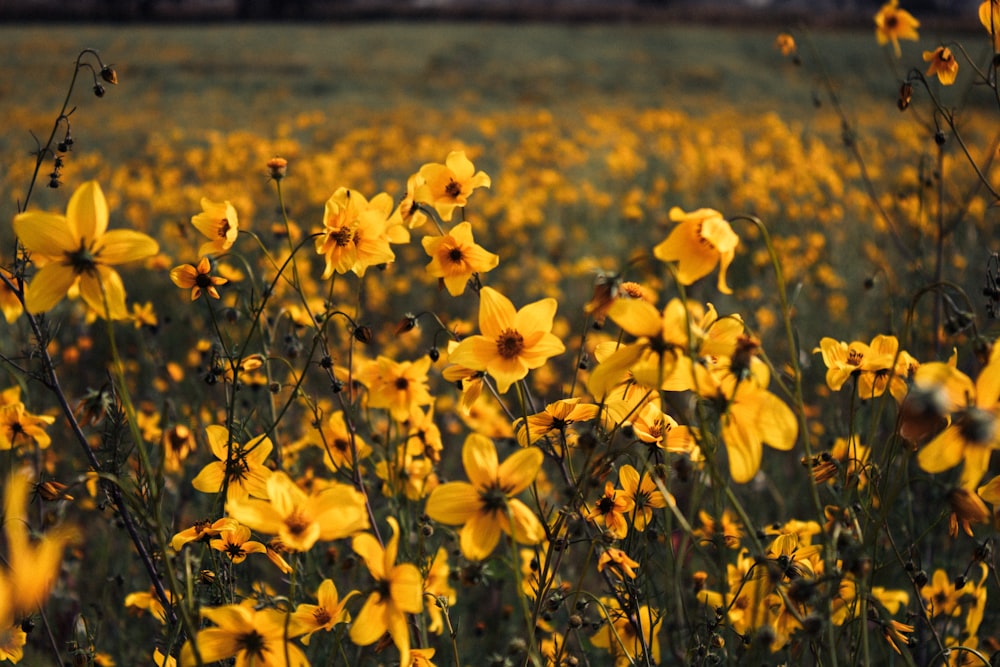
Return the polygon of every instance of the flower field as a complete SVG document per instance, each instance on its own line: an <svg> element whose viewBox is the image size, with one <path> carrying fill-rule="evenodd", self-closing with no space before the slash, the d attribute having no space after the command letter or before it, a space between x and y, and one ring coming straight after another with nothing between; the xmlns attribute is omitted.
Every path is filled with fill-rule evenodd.
<svg viewBox="0 0 1000 667"><path fill-rule="evenodd" d="M0 227L0 304L3 314L0 456L4 503L0 559L0 661L32 665L326 665L989 664L1000 651L996 542L1000 521L1000 365L997 135L1000 6L986 2L961 33L942 34L890 1L865 32L725 30L690 27L397 24L307 27L0 27L0 46L18 73L0 83L4 169L0 195L12 225Z"/></svg>

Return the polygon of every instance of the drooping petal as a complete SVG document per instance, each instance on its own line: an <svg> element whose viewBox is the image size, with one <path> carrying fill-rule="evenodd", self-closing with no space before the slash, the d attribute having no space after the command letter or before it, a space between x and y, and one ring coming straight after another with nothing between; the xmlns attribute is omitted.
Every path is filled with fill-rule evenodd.
<svg viewBox="0 0 1000 667"><path fill-rule="evenodd" d="M25 288L25 306L28 312L33 314L45 312L51 309L64 297L76 280L77 276L72 267L56 263L52 263L43 267L37 272L32 280Z"/></svg>
<svg viewBox="0 0 1000 667"><path fill-rule="evenodd" d="M96 275L92 273L87 273L81 276L79 281L80 295L89 308L102 317L112 320L127 319L129 315L125 301L126 297L124 285L119 274L114 269L99 264L96 268Z"/></svg>
<svg viewBox="0 0 1000 667"><path fill-rule="evenodd" d="M965 451L965 442L957 425L952 424L939 434L918 453L917 460L920 468L929 473L938 473L953 468L961 462Z"/></svg>
<svg viewBox="0 0 1000 667"><path fill-rule="evenodd" d="M375 538L371 533L363 533L354 537L352 543L352 547L357 554L362 558L373 577L378 580L384 580L388 577L384 565L385 551Z"/></svg>
<svg viewBox="0 0 1000 667"><path fill-rule="evenodd" d="M726 417L722 430L722 434L729 460L730 473L734 482L742 484L748 482L755 476L759 469L762 456L762 445L761 441L750 425L740 416L730 414Z"/></svg>
<svg viewBox="0 0 1000 667"><path fill-rule="evenodd" d="M227 503L226 509L231 518L260 533L277 536L285 524L283 517L271 503L259 499L237 498Z"/></svg>
<svg viewBox="0 0 1000 667"><path fill-rule="evenodd" d="M501 525L494 513L487 514L483 513L477 513L468 520L460 533L460 544L462 552L469 560L480 561L486 559L493 551L499 542L501 533Z"/></svg>
<svg viewBox="0 0 1000 667"><path fill-rule="evenodd" d="M423 578L415 565L407 563L394 566L390 578L390 595L396 607L402 611L410 613L420 613L423 609Z"/></svg>
<svg viewBox="0 0 1000 667"><path fill-rule="evenodd" d="M482 490L491 487L497 479L499 466L496 447L491 439L474 432L467 437L463 446L462 457L464 467L471 484L477 490Z"/></svg>
<svg viewBox="0 0 1000 667"><path fill-rule="evenodd" d="M529 369L523 358L519 356L508 358L497 356L490 361L485 370L496 380L498 392L502 394L508 391L511 385L524 378L527 374Z"/></svg>
<svg viewBox="0 0 1000 667"><path fill-rule="evenodd" d="M67 218L74 227L79 238L90 241L100 238L106 231L109 217L107 203L101 187L97 182L92 180L81 185L72 195L67 208Z"/></svg>
<svg viewBox="0 0 1000 667"><path fill-rule="evenodd" d="M769 392L762 392L757 410L757 425L762 440L769 446L778 450L787 451L792 449L796 443L798 432L798 422L794 413L782 400Z"/></svg>
<svg viewBox="0 0 1000 667"><path fill-rule="evenodd" d="M228 449L229 437L229 431L225 427L218 425L210 425L206 427L206 434L210 449L215 457L223 461L227 459L229 455Z"/></svg>
<svg viewBox="0 0 1000 667"><path fill-rule="evenodd" d="M500 465L497 475L499 486L509 497L518 494L530 485L535 479L542 464L544 456L541 450L535 447L529 447L515 452Z"/></svg>
<svg viewBox="0 0 1000 667"><path fill-rule="evenodd" d="M359 646L365 646L373 643L380 639L388 629L386 621L386 603L378 592L370 594L356 618L352 622L349 634L352 641Z"/></svg>
<svg viewBox="0 0 1000 667"><path fill-rule="evenodd" d="M463 525L475 514L480 510L481 503L479 494L472 485L464 482L449 482L435 488L431 493L424 511L433 520L448 525Z"/></svg>
<svg viewBox="0 0 1000 667"><path fill-rule="evenodd" d="M508 528L515 541L520 544L532 545L541 542L546 536L545 529L537 515L518 499L511 499L508 504L510 519Z"/></svg>
<svg viewBox="0 0 1000 667"><path fill-rule="evenodd" d="M489 362L498 355L496 339L480 335L476 335L463 339L449 354L449 362L473 370L485 370Z"/></svg>
<svg viewBox="0 0 1000 667"><path fill-rule="evenodd" d="M114 265L139 260L156 254L159 250L159 246L156 240L145 234L131 230L117 229L107 232L101 239L96 253L98 262L105 264Z"/></svg>

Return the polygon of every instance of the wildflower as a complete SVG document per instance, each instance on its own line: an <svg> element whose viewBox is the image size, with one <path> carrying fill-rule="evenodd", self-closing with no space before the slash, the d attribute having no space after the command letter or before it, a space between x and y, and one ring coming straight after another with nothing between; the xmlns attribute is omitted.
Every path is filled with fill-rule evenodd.
<svg viewBox="0 0 1000 667"><path fill-rule="evenodd" d="M92 311L107 319L125 319L128 315L125 303L125 290L120 276L112 266L156 255L159 249L158 243L147 235L131 230L108 230L108 207L103 193L96 181L90 181L80 186L71 197L65 215L32 211L18 214L14 219L14 230L24 247L31 252L33 261L40 267L30 284L25 287L25 308L32 314L51 310L73 287L78 287L80 296Z"/></svg>
<svg viewBox="0 0 1000 667"><path fill-rule="evenodd" d="M228 517L224 517L213 522L211 520L197 521L191 526L177 533L172 537L170 545L174 551L179 551L188 543L206 539L212 537L218 536L223 530L231 530L237 526L238 522Z"/></svg>
<svg viewBox="0 0 1000 667"><path fill-rule="evenodd" d="M394 420L406 421L414 407L429 405L434 401L429 392L427 381L427 373L431 364L430 358L425 356L415 361L397 362L385 356L379 356L375 361L366 365L359 374L361 382L368 388L369 397L368 404L370 408L386 408Z"/></svg>
<svg viewBox="0 0 1000 667"><path fill-rule="evenodd" d="M436 650L432 648L422 648L418 649L410 649L410 660L409 667L435 667L435 664L430 659L434 657Z"/></svg>
<svg viewBox="0 0 1000 667"><path fill-rule="evenodd" d="M479 321L481 334L468 337L460 342L449 354L449 361L471 370L484 370L495 379L499 393L505 393L513 383L526 377L529 370L543 366L548 359L565 351L565 346L551 331L558 302L551 297L534 302L516 311L510 300L499 292L489 287L484 287L480 293Z"/></svg>
<svg viewBox="0 0 1000 667"><path fill-rule="evenodd" d="M365 563L376 582L376 588L369 596L351 626L350 637L355 644L365 646L376 642L388 631L400 653L400 664L409 665L410 653L410 639L406 614L420 613L423 608L422 592L423 582L419 570L412 563L396 564L399 538L399 527L395 518L389 516L387 520L394 533L384 549L369 532L354 537L352 546Z"/></svg>
<svg viewBox="0 0 1000 667"><path fill-rule="evenodd" d="M949 534L952 538L957 537L959 526L970 537L975 537L970 524L975 523L983 524L988 523L992 515L980 496L967 489L959 488L951 491L948 495L948 501L952 511L949 520Z"/></svg>
<svg viewBox="0 0 1000 667"><path fill-rule="evenodd" d="M797 49L795 41L793 36L787 33L780 33L775 40L775 47L780 51L782 56L786 56L794 55Z"/></svg>
<svg viewBox="0 0 1000 667"><path fill-rule="evenodd" d="M584 307L584 312L592 317L596 326L600 327L604 324L608 311L613 303L619 298L636 299L641 299L651 303L656 303L656 297L652 290L638 283L630 281L621 281L619 276L600 274L595 282L593 297Z"/></svg>
<svg viewBox="0 0 1000 667"><path fill-rule="evenodd" d="M0 661L9 661L15 665L23 659L23 648L27 641L27 634L22 628L20 623L6 623L0 629Z"/></svg>
<svg viewBox="0 0 1000 667"><path fill-rule="evenodd" d="M992 35L994 52L1000 52L1000 1L996 0L984 0L980 5L978 9L978 16L983 27Z"/></svg>
<svg viewBox="0 0 1000 667"><path fill-rule="evenodd" d="M211 548L221 552L227 556L233 564L238 564L243 562L250 553L266 553L266 546L258 541L251 540L251 531L247 526L235 525L222 530L217 538L210 541Z"/></svg>
<svg viewBox="0 0 1000 667"><path fill-rule="evenodd" d="M444 221L451 221L455 207L466 207L468 198L477 187L491 187L490 177L482 171L476 172L473 164L466 156L465 151L452 151L446 158L445 164L429 163L422 166L418 172L424 183L417 191L417 201L431 203Z"/></svg>
<svg viewBox="0 0 1000 667"><path fill-rule="evenodd" d="M191 301L197 300L201 295L203 291L209 296L216 299L221 297L216 287L229 283L226 278L211 275L212 267L209 257L205 256L200 259L197 267L187 264L178 266L171 270L170 277L174 284L183 289L191 289Z"/></svg>
<svg viewBox="0 0 1000 667"><path fill-rule="evenodd" d="M267 497L266 482L272 471L263 464L274 446L266 435L260 435L243 444L235 442L225 427L210 424L206 429L210 449L218 460L205 466L192 481L193 488L206 493L215 493L226 492L228 501L254 496L261 498Z"/></svg>
<svg viewBox="0 0 1000 667"><path fill-rule="evenodd" d="M692 532L701 540L712 541L717 535L728 548L735 549L739 547L741 540L744 535L741 523L732 511L728 508L723 511L722 515L718 521L704 510L699 510L698 516L702 526Z"/></svg>
<svg viewBox="0 0 1000 667"><path fill-rule="evenodd" d="M12 449L20 444L34 443L41 449L46 449L51 443L51 438L45 431L46 426L53 424L56 419L49 415L35 415L28 413L23 403L18 401L0 405L0 451Z"/></svg>
<svg viewBox="0 0 1000 667"><path fill-rule="evenodd" d="M719 271L717 287L724 294L733 293L726 283L726 272L734 257L739 238L728 223L718 211L704 208L688 213L675 206L669 214L671 220L679 223L671 232L667 239L653 248L654 256L665 262L677 261L676 279L684 285L689 285L709 274L718 263Z"/></svg>
<svg viewBox="0 0 1000 667"><path fill-rule="evenodd" d="M445 628L442 609L438 601L439 597L447 605L455 605L457 598L457 594L455 590L450 584L451 569L448 563L448 551L440 546L429 566L424 584L424 595L433 598L433 602L426 607L431 620L428 626L428 631L438 634L442 633Z"/></svg>
<svg viewBox="0 0 1000 667"><path fill-rule="evenodd" d="M659 509L667 506L668 500L660 490L652 477L647 474L641 475L632 465L624 464L619 471L619 480L622 487L622 493L625 498L631 500L633 505L632 522L636 530L643 531L649 523L652 517L654 508Z"/></svg>
<svg viewBox="0 0 1000 667"><path fill-rule="evenodd" d="M606 415L610 424L623 428L628 426L637 440L651 449L668 451L673 453L692 454L698 451L695 441L688 427L679 425L673 418L662 411L659 395L636 387L631 387L607 400L605 405Z"/></svg>
<svg viewBox="0 0 1000 667"><path fill-rule="evenodd" d="M322 425L318 428L320 436L320 446L324 452L324 464L331 470L335 472L342 469L350 470L354 468L354 452L356 451L358 460L367 458L371 453L371 448L360 435L351 432L348 428L344 413L340 410L330 414Z"/></svg>
<svg viewBox="0 0 1000 667"><path fill-rule="evenodd" d="M177 663L176 658L167 654L166 655L157 647L154 651L152 658L154 667L177 667Z"/></svg>
<svg viewBox="0 0 1000 667"><path fill-rule="evenodd" d="M425 511L431 519L449 525L461 525L460 542L462 553L470 560L483 560L491 554L499 541L501 532L507 533L519 544L536 544L545 538L545 530L538 518L527 506L515 497L535 480L544 458L541 450L531 447L517 451L499 465L495 444L486 437L473 433L466 438L462 453L463 464L470 482L449 482L435 489L428 500Z"/></svg>
<svg viewBox="0 0 1000 667"><path fill-rule="evenodd" d="M531 445L541 438L553 435L560 435L565 436L566 429L573 423L590 421L597 416L599 409L597 405L590 403L580 404L580 398L563 399L547 405L543 412L517 419L514 423L514 428L518 435L518 441L523 446Z"/></svg>
<svg viewBox="0 0 1000 667"><path fill-rule="evenodd" d="M595 501L593 510L587 511L585 515L586 519L604 527L608 534L615 539L622 539L627 535L628 525L625 516L634 509L634 501L623 493L619 493L610 481L605 483L604 493Z"/></svg>
<svg viewBox="0 0 1000 667"><path fill-rule="evenodd" d="M963 489L974 489L988 469L992 451L1000 447L1000 426L997 422L1000 411L1000 354L995 352L986 366L980 371L974 386L969 378L949 365L941 362L933 362L922 367L915 376L915 383L922 383L930 376L937 378L942 374L949 376L951 403L958 408L950 424L918 452L917 459L920 468L929 473L940 473L964 462L960 485ZM961 400L967 405L959 405Z"/></svg>
<svg viewBox="0 0 1000 667"><path fill-rule="evenodd" d="M133 320L135 328L139 329L144 326L155 330L158 325L158 320L152 301L148 301L144 304L133 303L131 319Z"/></svg>
<svg viewBox="0 0 1000 667"><path fill-rule="evenodd" d="M881 45L891 42L893 46L896 57L901 57L901 51L898 39L919 40L917 29L921 23L905 10L898 8L898 0L891 0L880 8L875 17L877 43Z"/></svg>
<svg viewBox="0 0 1000 667"><path fill-rule="evenodd" d="M643 646L648 647L650 654L645 661L650 664L659 664L660 654L658 635L659 626L662 620L661 615L648 606L644 605L640 607L633 614L623 611L615 598L602 598L601 612L607 624L591 637L591 641L595 647L603 648L609 651L615 659L614 666L619 667L637 663L643 654Z"/></svg>
<svg viewBox="0 0 1000 667"><path fill-rule="evenodd" d="M907 352L899 350L898 339L894 336L876 335L869 344L856 341L849 344L827 337L822 338L814 352L820 352L827 367L826 381L830 390L839 391L848 378L856 376L858 394L863 400L881 396L887 388L897 401L902 401L907 392L906 379L915 372L919 364Z"/></svg>
<svg viewBox="0 0 1000 667"><path fill-rule="evenodd" d="M272 180L279 181L283 179L286 176L288 163L287 159L277 156L267 161L266 165L269 176Z"/></svg>
<svg viewBox="0 0 1000 667"><path fill-rule="evenodd" d="M406 192L390 219L390 224L401 224L412 230L421 226L428 220L427 216L421 209L416 199L417 192L424 184L423 178L417 173L407 177Z"/></svg>
<svg viewBox="0 0 1000 667"><path fill-rule="evenodd" d="M958 69L958 63L951 51L948 47L940 46L933 51L927 51L923 52L923 61L930 63L925 76L937 75L942 85L949 85L953 84L956 78Z"/></svg>
<svg viewBox="0 0 1000 667"><path fill-rule="evenodd" d="M201 609L201 616L217 626L199 630L193 641L197 646L202 664L209 664L235 656L238 667L307 667L309 663L299 647L287 639L302 633L295 622L289 623L289 614L272 608L255 609L252 600L247 600L244 604ZM183 667L192 667L197 664L192 644L190 640L182 649L180 662Z"/></svg>
<svg viewBox="0 0 1000 667"><path fill-rule="evenodd" d="M368 517L363 496L352 487L342 484L334 484L308 496L286 473L279 471L272 474L266 481L266 490L269 501L250 499L232 499L226 506L231 517L261 533L277 536L287 550L302 552L307 551L319 540L328 541L350 536L368 528Z"/></svg>
<svg viewBox="0 0 1000 667"><path fill-rule="evenodd" d="M162 624L165 624L167 619L167 613L159 596L152 586L146 591L133 592L127 595L124 602L124 606L128 609L141 613L147 611ZM172 594L169 590L165 590L168 599L172 604L173 600Z"/></svg>
<svg viewBox="0 0 1000 667"><path fill-rule="evenodd" d="M597 567L598 572L602 572L608 566L612 567L615 571L633 580L636 576L635 568L639 567L639 563L631 559L625 552L620 549L614 548L608 548L600 555Z"/></svg>
<svg viewBox="0 0 1000 667"><path fill-rule="evenodd" d="M358 591L352 591L342 599L339 598L334 582L330 579L324 579L316 591L317 604L299 604L292 616L293 622L305 632L302 638L302 643L308 646L311 635L321 630L328 631L332 630L334 626L340 623L350 622L350 615L347 611L345 605L350 598L358 594Z"/></svg>
<svg viewBox="0 0 1000 667"><path fill-rule="evenodd" d="M817 483L842 481L839 476L841 469L845 467L845 478L849 484L857 484L859 489L864 488L867 483L866 469L870 453L870 448L860 444L856 435L849 438L837 438L829 451L813 456L811 460L802 462L809 466Z"/></svg>
<svg viewBox="0 0 1000 667"><path fill-rule="evenodd" d="M325 268L321 278L326 279L336 272L341 274L351 271L362 277L369 267L394 261L395 255L391 249L386 233L393 200L388 194L382 193L369 201L357 191L342 187L337 189L326 203L322 231L315 241L316 252L325 257Z"/></svg>
<svg viewBox="0 0 1000 667"><path fill-rule="evenodd" d="M11 287L17 285L17 281L11 273L5 269L0 268L0 298L0 312L2 312L7 323L11 324L19 318L23 311L23 307L17 293Z"/></svg>
<svg viewBox="0 0 1000 667"><path fill-rule="evenodd" d="M427 255L431 257L431 261L426 268L427 273L433 277L439 278L452 296L458 296L462 294L469 279L475 274L488 272L499 264L499 256L489 252L473 241L470 222L461 222L448 233L442 236L427 236L422 239L422 244Z"/></svg>
<svg viewBox="0 0 1000 667"><path fill-rule="evenodd" d="M995 506L1000 506L1000 475L994 477L984 485L979 487L977 490L977 494L984 500Z"/></svg>
<svg viewBox="0 0 1000 667"><path fill-rule="evenodd" d="M401 492L410 500L421 500L434 490L439 485L439 480L435 472L433 461L429 458L408 453L405 445L397 448L395 456L389 460L378 461L375 470L376 475L386 483L383 489L384 494L389 497Z"/></svg>
<svg viewBox="0 0 1000 667"><path fill-rule="evenodd" d="M214 202L206 198L202 198L201 205L203 212L192 217L191 223L198 231L210 240L202 245L199 249L199 255L221 254L231 248L237 238L239 230L237 212L229 201L219 202Z"/></svg>
<svg viewBox="0 0 1000 667"><path fill-rule="evenodd" d="M196 444L193 432L186 426L182 424L177 424L167 430L163 439L164 451L164 467L166 472L173 473L182 472L184 460L194 451Z"/></svg>

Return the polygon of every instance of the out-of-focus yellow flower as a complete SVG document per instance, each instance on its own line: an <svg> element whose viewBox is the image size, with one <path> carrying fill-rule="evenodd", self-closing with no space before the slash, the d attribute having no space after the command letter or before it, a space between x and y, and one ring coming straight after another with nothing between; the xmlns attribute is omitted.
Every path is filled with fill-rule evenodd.
<svg viewBox="0 0 1000 667"><path fill-rule="evenodd" d="M677 262L676 275L679 282L687 286L709 274L715 266L720 266L717 287L724 294L732 293L726 282L726 272L734 257L739 238L719 211L705 208L688 213L675 206L669 214L671 220L678 223L666 239L653 248L654 257L666 262Z"/></svg>
<svg viewBox="0 0 1000 667"><path fill-rule="evenodd" d="M180 551L186 544L197 541L217 536L224 530L232 529L238 525L238 522L228 517L224 517L213 522L211 520L197 521L191 526L177 533L172 537L170 545L174 551Z"/></svg>
<svg viewBox="0 0 1000 667"><path fill-rule="evenodd" d="M353 596L358 595L358 591L351 591L344 598L340 599L334 582L330 579L324 579L316 591L317 604L299 604L292 616L293 621L306 632L302 638L302 644L309 645L311 635L321 630L329 632L336 624L350 622L350 616L345 607L346 602Z"/></svg>
<svg viewBox="0 0 1000 667"><path fill-rule="evenodd" d="M634 615L624 612L615 598L602 598L603 604L600 608L607 623L590 639L594 646L608 650L614 658L616 667L622 667L643 661L643 646L648 647L650 656L646 656L645 661L655 665L660 663L660 650L658 638L658 632L662 617L658 612L646 605L640 606Z"/></svg>
<svg viewBox="0 0 1000 667"><path fill-rule="evenodd" d="M177 660L173 656L165 655L159 648L155 648L152 658L155 667L177 667Z"/></svg>
<svg viewBox="0 0 1000 667"><path fill-rule="evenodd" d="M55 418L49 415L34 415L28 412L20 401L0 405L0 451L11 449L19 445L33 442L41 449L47 448L51 443L51 437L46 433L45 428L55 422Z"/></svg>
<svg viewBox="0 0 1000 667"><path fill-rule="evenodd" d="M0 310L8 324L15 322L23 312L23 307L17 293L8 286L8 282L12 285L17 285L16 281L11 273L5 269L0 268L0 274L7 280L0 280Z"/></svg>
<svg viewBox="0 0 1000 667"><path fill-rule="evenodd" d="M109 216L107 202L97 181L90 181L80 186L72 195L65 215L32 211L18 214L13 221L15 233L40 268L25 289L25 306L30 313L38 313L50 310L75 287L89 308L98 315L107 319L124 319L128 317L124 286L120 276L112 266L153 256L159 251L159 244L147 235L131 230L107 230Z"/></svg>
<svg viewBox="0 0 1000 667"><path fill-rule="evenodd" d="M266 483L268 501L247 498L231 500L226 506L230 516L260 533L277 536L288 550L306 552L319 540L329 541L354 535L368 528L368 517L363 496L352 487L342 484L334 484L308 496L285 472L277 471L270 476Z"/></svg>
<svg viewBox="0 0 1000 667"><path fill-rule="evenodd" d="M776 38L775 43L775 47L781 52L782 56L786 56L794 55L797 49L795 41L793 36L787 33L780 33Z"/></svg>
<svg viewBox="0 0 1000 667"><path fill-rule="evenodd" d="M449 293L453 296L459 296L464 292L466 285L473 274L489 272L499 264L499 256L489 252L474 242L470 222L461 222L444 236L427 236L422 239L422 244L431 261L426 268L427 274L442 280Z"/></svg>
<svg viewBox="0 0 1000 667"><path fill-rule="evenodd" d="M203 292L215 299L221 298L216 287L229 283L228 279L212 275L212 266L208 257L204 255L196 266L186 264L178 266L171 270L170 275L171 281L181 289L191 289L191 301L197 300Z"/></svg>
<svg viewBox="0 0 1000 667"><path fill-rule="evenodd" d="M215 202L203 197L201 203L203 212L192 217L191 223L198 231L210 240L202 245L199 249L199 255L221 254L231 248L237 238L239 230L237 212L229 201Z"/></svg>
<svg viewBox="0 0 1000 667"><path fill-rule="evenodd" d="M12 622L0 627L0 661L9 661L13 664L19 663L23 658L23 649L27 640L27 634L21 627L19 622L14 623Z"/></svg>
<svg viewBox="0 0 1000 667"><path fill-rule="evenodd" d="M255 609L253 600L248 599L244 604L201 609L201 616L217 626L200 630L194 640L203 665L235 657L237 665L259 667L308 667L309 663L302 651L297 645L287 640L302 633L303 629L289 619L289 614L272 608ZM190 640L183 648L181 654L182 667L192 667L198 663Z"/></svg>
<svg viewBox="0 0 1000 667"><path fill-rule="evenodd" d="M427 605L427 611L431 619L427 630L440 635L445 629L442 609L437 602L437 598L442 598L445 604L449 606L454 605L457 599L457 593L450 583L451 570L448 561L448 551L440 546L428 568L424 586L424 596L431 596L435 599Z"/></svg>
<svg viewBox="0 0 1000 667"><path fill-rule="evenodd" d="M128 609L133 610L138 613L144 612L148 612L162 624L166 624L167 614L162 602L156 593L154 588L150 586L149 590L130 593L125 597L124 606ZM168 598L172 602L173 598L172 593L168 590L164 590Z"/></svg>
<svg viewBox="0 0 1000 667"><path fill-rule="evenodd" d="M939 46L933 51L927 51L923 52L923 61L930 63L925 76L938 76L939 80L942 85L952 85L956 79L959 65L957 61L949 48L944 46Z"/></svg>
<svg viewBox="0 0 1000 667"><path fill-rule="evenodd" d="M480 291L479 321L481 334L463 339L449 354L449 361L470 370L484 370L495 379L499 393L505 393L513 383L526 377L529 370L542 366L549 358L565 351L565 345L551 331L558 302L551 297L526 305L517 311L506 296L488 286Z"/></svg>
<svg viewBox="0 0 1000 667"><path fill-rule="evenodd" d="M250 553L267 553L266 545L251 539L251 531L247 526L235 525L222 530L217 538L210 541L211 548L221 552L227 556L233 564L238 564L243 562Z"/></svg>
<svg viewBox="0 0 1000 667"><path fill-rule="evenodd" d="M396 564L399 538L399 527L395 518L389 516L387 520L394 533L384 549L370 533L363 533L353 538L352 546L365 563L376 582L376 589L369 596L350 627L350 638L357 645L364 646L374 643L388 632L400 653L400 664L409 665L411 652L407 615L419 613L423 610L423 580L417 567L410 563Z"/></svg>
<svg viewBox="0 0 1000 667"><path fill-rule="evenodd" d="M415 361L397 362L387 357L380 355L376 360L365 365L359 373L359 379L368 389L368 405L372 408L383 408L388 410L392 418L398 421L406 421L415 407L433 404L433 398L428 391L427 374L432 360L426 355Z"/></svg>
<svg viewBox="0 0 1000 667"><path fill-rule="evenodd" d="M490 187L491 183L490 177L482 171L476 172L473 164L466 156L465 151L454 151L449 153L444 164L430 163L423 165L418 172L424 183L418 188L416 196L418 201L429 203L433 206L444 221L451 221L455 207L466 207L468 198L477 187Z"/></svg>
<svg viewBox="0 0 1000 667"><path fill-rule="evenodd" d="M971 524L976 523L983 524L988 523L992 515L980 496L968 489L959 488L951 491L948 495L948 500L952 510L949 520L949 535L956 538L960 528L970 537L974 537Z"/></svg>
<svg viewBox="0 0 1000 667"><path fill-rule="evenodd" d="M992 36L994 52L1000 52L1000 0L984 0L980 5L978 11L978 16L981 23L984 27Z"/></svg>
<svg viewBox="0 0 1000 667"><path fill-rule="evenodd" d="M632 579L636 577L635 568L639 568L639 563L630 558L627 553L620 549L614 548L609 548L600 554L597 567L598 572L602 572L607 567L609 567L618 573Z"/></svg>
<svg viewBox="0 0 1000 667"><path fill-rule="evenodd" d="M431 519L449 525L461 525L460 544L463 554L471 560L483 560L489 556L499 542L501 532L506 533L520 544L536 544L545 538L545 530L538 518L523 502L514 497L525 489L535 480L544 458L541 450L531 447L516 451L500 465L495 445L486 437L473 433L466 438L462 453L463 464L470 482L449 482L435 489L428 500L425 511Z"/></svg>
<svg viewBox="0 0 1000 667"><path fill-rule="evenodd" d="M898 0L891 0L880 8L874 19L876 27L876 36L878 44L882 45L892 42L896 57L901 57L901 51L898 40L903 39L917 41L919 37L917 29L921 23L908 12L898 7Z"/></svg>

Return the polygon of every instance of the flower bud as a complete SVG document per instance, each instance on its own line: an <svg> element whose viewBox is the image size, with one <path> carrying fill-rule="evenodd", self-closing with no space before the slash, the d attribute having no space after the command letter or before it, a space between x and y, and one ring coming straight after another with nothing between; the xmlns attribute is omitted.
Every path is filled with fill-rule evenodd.
<svg viewBox="0 0 1000 667"><path fill-rule="evenodd" d="M116 71L109 65L106 65L101 68L100 73L101 78L107 83L113 85L118 85L118 79Z"/></svg>

